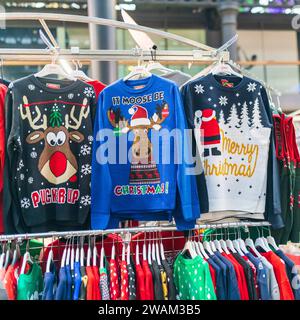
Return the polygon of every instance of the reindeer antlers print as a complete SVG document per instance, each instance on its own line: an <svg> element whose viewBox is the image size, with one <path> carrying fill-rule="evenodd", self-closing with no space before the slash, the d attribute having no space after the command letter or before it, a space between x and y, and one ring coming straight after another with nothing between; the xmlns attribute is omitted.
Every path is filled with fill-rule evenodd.
<svg viewBox="0 0 300 320"><path fill-rule="evenodd" d="M82 108L81 106L80 113L78 118L77 120L74 114L75 110L75 106L73 106L70 113L70 117L73 121L76 124L71 124L69 120L69 115L68 113L65 117L65 125L66 129L72 129L77 130L80 128L83 118L85 119L88 117L90 108L89 106L87 107L88 100L86 99L88 98L84 98Z"/></svg>
<svg viewBox="0 0 300 320"><path fill-rule="evenodd" d="M32 116L28 102L28 100L26 96L23 96L24 109L21 104L20 108L20 112L22 120L28 119L29 124L32 129L35 130L41 129L46 130L47 128L47 116L45 115L42 116L44 117L41 117L41 112L37 106L35 106L35 110L37 114L37 115L34 119ZM37 124L37 122L42 118L42 120L40 124ZM25 113L24 111L25 109Z"/></svg>

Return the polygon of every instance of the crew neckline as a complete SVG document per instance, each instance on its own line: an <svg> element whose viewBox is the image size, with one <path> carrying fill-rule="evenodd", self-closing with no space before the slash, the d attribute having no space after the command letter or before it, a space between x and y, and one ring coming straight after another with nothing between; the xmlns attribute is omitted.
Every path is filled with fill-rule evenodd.
<svg viewBox="0 0 300 320"><path fill-rule="evenodd" d="M124 89L125 90L131 93L141 93L147 91L152 85L156 77L153 73L152 75L146 78L135 80L128 80L124 81L123 79L120 79L119 83ZM139 85L143 85L143 87L139 89L135 89L131 87L137 86L141 86Z"/></svg>
<svg viewBox="0 0 300 320"><path fill-rule="evenodd" d="M234 91L240 88L245 84L247 80L245 76L243 76L243 77L238 84L233 87L228 87L222 86L222 85L211 72L209 75L209 78L210 76L212 82L214 82L214 85L218 86L221 89L227 91ZM225 79L229 80L233 78L237 78L239 77L232 75L234 76L225 75L224 78Z"/></svg>
<svg viewBox="0 0 300 320"><path fill-rule="evenodd" d="M40 81L38 77L35 77L35 75L31 75L30 80L32 82L36 85L42 89L47 92L56 93L70 92L71 90L75 88L79 85L81 81L77 79L73 80L75 81L69 80L64 80L54 79L43 77L42 79L47 82L58 83L65 83L68 81L72 81L70 84L58 89L50 88L45 85L42 81Z"/></svg>

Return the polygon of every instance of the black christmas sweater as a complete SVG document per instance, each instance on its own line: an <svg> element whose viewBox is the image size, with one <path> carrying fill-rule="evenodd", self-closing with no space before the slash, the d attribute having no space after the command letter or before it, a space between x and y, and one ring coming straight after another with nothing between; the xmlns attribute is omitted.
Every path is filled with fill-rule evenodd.
<svg viewBox="0 0 300 320"><path fill-rule="evenodd" d="M79 80L74 81L39 78L32 75L10 84L6 100L6 149L5 176L5 199L4 216L6 233L19 232L41 232L56 230L83 229L89 222L90 204L91 200L90 191L91 159L93 136L93 121L95 110L95 93L93 87Z"/></svg>
<svg viewBox="0 0 300 320"><path fill-rule="evenodd" d="M232 217L242 219L246 217L257 219L268 219L276 229L282 226L281 210L279 196L280 190L272 130L272 117L266 91L260 83L248 77L225 76L209 74L187 84L182 89L183 98L189 127L193 129L197 153L201 157L208 190L210 212L202 215L202 219L214 221Z"/></svg>

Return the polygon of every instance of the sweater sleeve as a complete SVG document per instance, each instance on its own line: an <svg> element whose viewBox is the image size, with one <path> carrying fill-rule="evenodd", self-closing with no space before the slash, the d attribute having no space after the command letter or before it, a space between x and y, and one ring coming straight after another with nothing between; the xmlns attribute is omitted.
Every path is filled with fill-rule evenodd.
<svg viewBox="0 0 300 320"><path fill-rule="evenodd" d="M196 156L202 169L199 173L195 175L196 177L196 181L201 213L205 213L209 212L209 203L207 186L205 176L198 149L196 143L195 137L193 133L192 140L192 156ZM188 85L183 86L181 90L183 101L184 108L187 121L188 128L192 130L194 129L193 119L194 117L193 113L192 102L189 93L189 83Z"/></svg>
<svg viewBox="0 0 300 320"><path fill-rule="evenodd" d="M5 156L5 110L4 112L5 97L7 90L6 86L0 85L0 172L1 176L0 183L0 193L3 189L3 175Z"/></svg>
<svg viewBox="0 0 300 320"><path fill-rule="evenodd" d="M273 228L276 229L282 228L284 225L282 218L281 212L280 189L280 183L278 163L277 163L275 146L274 135L274 129L272 125L271 132L270 141L268 164L267 175L267 185L266 200L265 215L265 219L270 222ZM269 122L272 124L272 115L266 90L262 87L261 92L262 98L268 118Z"/></svg>
<svg viewBox="0 0 300 320"><path fill-rule="evenodd" d="M105 137L105 129L103 116L104 98L104 91L99 96L98 104L94 126L94 139L93 144L92 165L91 188L91 223L92 229L106 229L109 223L110 217L111 196L112 190L112 184L109 167L108 159L104 159Z"/></svg>
<svg viewBox="0 0 300 320"><path fill-rule="evenodd" d="M181 228L178 224L182 217L185 222L192 222L194 225L195 219L200 218L200 209L195 176L191 161L191 151L187 134L188 134L187 125L182 102L178 87L174 85L174 96L176 120L176 128L178 133L181 132L181 137L177 137L176 141L177 145L175 148L176 152L175 156L177 160L177 195L178 203L175 218L177 225ZM180 143L181 147L177 144Z"/></svg>

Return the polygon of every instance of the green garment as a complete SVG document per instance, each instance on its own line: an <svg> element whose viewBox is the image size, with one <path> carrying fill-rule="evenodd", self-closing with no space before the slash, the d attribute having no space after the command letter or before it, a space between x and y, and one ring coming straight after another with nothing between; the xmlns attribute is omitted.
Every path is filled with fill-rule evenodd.
<svg viewBox="0 0 300 320"><path fill-rule="evenodd" d="M179 292L179 300L216 300L216 296L210 272L208 263L198 256L193 259L189 259L180 254L174 263L174 282L178 292Z"/></svg>
<svg viewBox="0 0 300 320"><path fill-rule="evenodd" d="M17 291L17 300L38 300L41 295L43 291L43 279L41 267L36 263L33 263L28 273L21 274L19 277Z"/></svg>

